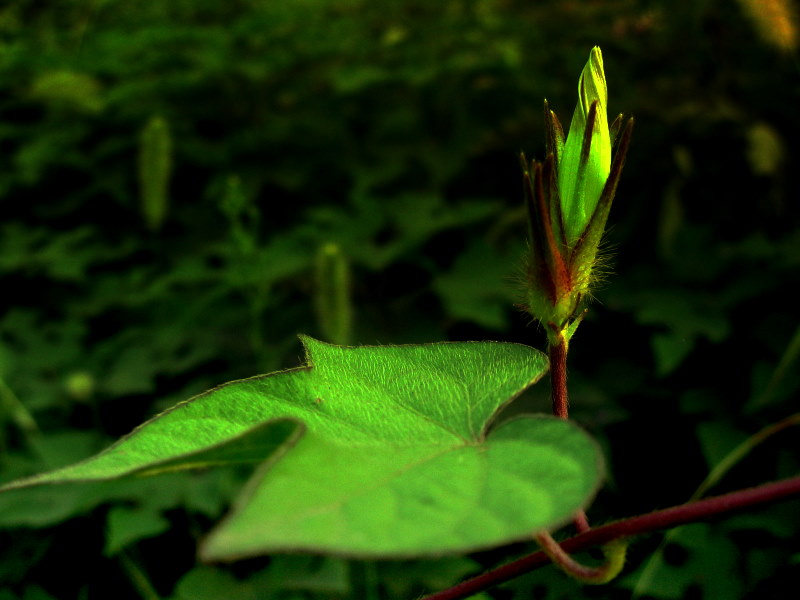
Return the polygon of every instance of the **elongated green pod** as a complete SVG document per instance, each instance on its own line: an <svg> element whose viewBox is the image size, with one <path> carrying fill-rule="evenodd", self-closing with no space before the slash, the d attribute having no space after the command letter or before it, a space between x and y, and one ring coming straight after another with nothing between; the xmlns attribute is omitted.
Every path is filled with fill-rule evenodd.
<svg viewBox="0 0 800 600"><path fill-rule="evenodd" d="M169 185L172 167L172 139L168 123L165 119L159 116L154 116L148 122L141 132L139 152L139 178L142 214L147 227L152 231L159 231L167 215L169 192Z"/></svg>
<svg viewBox="0 0 800 600"><path fill-rule="evenodd" d="M315 305L321 330L329 342L340 345L349 345L351 336L352 318L351 284L349 263L338 245L334 243L328 243L319 248L315 261Z"/></svg>

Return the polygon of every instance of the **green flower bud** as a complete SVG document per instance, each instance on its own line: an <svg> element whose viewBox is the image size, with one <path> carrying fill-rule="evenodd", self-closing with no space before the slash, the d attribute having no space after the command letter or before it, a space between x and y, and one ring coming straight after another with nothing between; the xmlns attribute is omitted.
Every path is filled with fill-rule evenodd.
<svg viewBox="0 0 800 600"><path fill-rule="evenodd" d="M595 45L581 75L578 88L579 98L571 123L558 168L558 184L567 243L571 246L582 236L597 205L609 175L611 162L611 140L607 117L607 89L601 50Z"/></svg>
<svg viewBox="0 0 800 600"><path fill-rule="evenodd" d="M609 129L607 119L607 91L601 51L595 46L581 75L579 86L579 99L566 141L558 119L545 100L547 155L543 162L527 162L523 154L522 163L530 229L530 243L526 266L526 310L555 336L571 336L580 318L582 305L595 279L598 250L624 162L633 124L633 118L624 121L621 114Z"/></svg>

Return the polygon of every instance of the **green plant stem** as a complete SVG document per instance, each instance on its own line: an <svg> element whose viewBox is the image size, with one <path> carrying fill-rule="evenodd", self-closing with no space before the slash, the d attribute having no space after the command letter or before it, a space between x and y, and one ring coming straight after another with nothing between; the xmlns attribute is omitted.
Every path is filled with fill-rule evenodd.
<svg viewBox="0 0 800 600"><path fill-rule="evenodd" d="M353 588L353 592L352 596L361 600L380 600L379 595L379 579L376 564L371 561L363 561L355 560L350 562L350 570L351 584Z"/></svg>
<svg viewBox="0 0 800 600"><path fill-rule="evenodd" d="M119 555L120 564L143 600L162 600L152 585L144 572L124 550Z"/></svg>
<svg viewBox="0 0 800 600"><path fill-rule="evenodd" d="M712 470L691 496L690 501L699 499L712 487L716 485L731 469L758 446L776 434L791 426L800 425L800 413L795 413L765 427L746 439L726 455Z"/></svg>
<svg viewBox="0 0 800 600"><path fill-rule="evenodd" d="M761 394L747 408L753 410L761 407L769 403L775 392L779 387L787 372L790 372L791 367L800 357L800 326L798 326L795 331L793 336L773 372L768 383Z"/></svg>
<svg viewBox="0 0 800 600"><path fill-rule="evenodd" d="M619 539L717 517L748 508L767 504L794 497L800 498L800 476L733 492L723 495L680 505L625 519L595 528L561 542L560 546L566 553L573 553L609 543ZM462 600L551 563L546 552L538 551L442 591L427 596L423 600Z"/></svg>
<svg viewBox="0 0 800 600"><path fill-rule="evenodd" d="M4 421L3 414L7 410L10 418L23 433L27 436L34 435L40 433L39 427L31 414L9 386L0 377L0 422Z"/></svg>

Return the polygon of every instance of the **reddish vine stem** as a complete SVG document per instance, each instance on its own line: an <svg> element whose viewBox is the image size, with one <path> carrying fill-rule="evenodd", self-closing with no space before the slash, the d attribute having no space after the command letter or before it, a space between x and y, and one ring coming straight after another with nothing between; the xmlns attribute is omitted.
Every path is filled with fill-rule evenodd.
<svg viewBox="0 0 800 600"><path fill-rule="evenodd" d="M544 552L553 563L575 580L585 584L601 585L610 582L619 574L624 566L628 544L627 539L622 538L608 543L602 546L604 557L603 563L597 566L588 566L578 562L560 546L558 542L548 533L535 535L536 541Z"/></svg>
<svg viewBox="0 0 800 600"><path fill-rule="evenodd" d="M568 403L567 380L566 364L567 354L567 344L562 335L559 335L555 341L550 343L548 347L550 363L551 395L552 401L552 410L554 415L562 419L568 419Z"/></svg>
<svg viewBox="0 0 800 600"><path fill-rule="evenodd" d="M800 475L788 479L680 505L625 519L592 529L561 542L560 546L565 552L573 553L608 543L615 540L721 516L732 512L770 503L800 495ZM551 559L542 551L538 551L442 591L427 596L422 600L461 600L549 564Z"/></svg>
<svg viewBox="0 0 800 600"><path fill-rule="evenodd" d="M591 529L588 519L584 511L580 511L580 512L576 514L573 520L573 524L577 533L584 533L590 529Z"/></svg>
<svg viewBox="0 0 800 600"><path fill-rule="evenodd" d="M565 420L569 419L569 403L567 383L567 358L568 346L562 332L550 336L548 348L550 367L552 411L554 416ZM591 529L585 512L581 511L575 515L573 523L577 532L582 533Z"/></svg>

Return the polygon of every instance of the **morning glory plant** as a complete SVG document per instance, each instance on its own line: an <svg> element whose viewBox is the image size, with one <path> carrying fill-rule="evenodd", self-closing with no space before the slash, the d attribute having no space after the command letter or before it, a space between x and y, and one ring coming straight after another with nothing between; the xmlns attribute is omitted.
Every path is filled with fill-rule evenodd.
<svg viewBox="0 0 800 600"><path fill-rule="evenodd" d="M606 473L600 444L568 419L566 353L597 275L598 249L628 147L633 121L620 118L608 126L606 82L601 51L594 47L579 80L577 104L567 136L546 102L547 154L543 161L523 162L531 241L527 261L527 309L547 330L549 355L524 344L492 341L350 346L354 314L348 256L337 244L323 239L314 262L313 287L318 323L327 341L300 335L305 359L296 367L225 383L165 410L92 457L64 466L58 448L35 439L38 424L0 376L0 446L9 425L29 442L30 460L12 460L0 481L0 536L14 541L15 530L46 525L91 512L109 521L104 555L118 561L144 599L160 595L135 558L145 546L132 546L170 524L161 514L177 505L215 517L235 492L226 516L180 534L188 540L199 538L195 555L203 562L174 584L176 597L194 598L210 578L221 597L278 593L284 571L298 582L303 574L333 583L324 589L302 589L311 597L418 596L417 582L394 591L378 579L375 560L433 558L438 562L420 563L421 573L470 571L477 564L463 556L534 539L541 549L427 596L424 600L465 600L551 562L582 584L606 584L621 573L630 538L800 496L800 475L700 500L740 459L773 434L800 423L800 413L792 414L747 438L721 459L688 502L592 527L586 515ZM143 142L142 176L148 203L147 222L155 232L163 220L170 142L166 125L155 120ZM507 414L506 407L550 372L554 415ZM219 568L222 562L271 556L267 570L242 581ZM234 242L248 255L265 250L238 220L242 207L223 205L234 226ZM13 576L0 598L50 594ZM90 394L92 382L71 377L66 386L74 400ZM585 564L576 560L577 552L600 547L604 560ZM37 474L26 473L28 466L56 458L56 470ZM71 576L66 587L85 597L92 594L79 579ZM650 568L645 568L634 591L652 589ZM575 535L564 537L555 533L572 524ZM204 478L211 469L224 469L219 479ZM245 474L250 479L234 492L233 485ZM723 561L715 567L723 576L730 565ZM28 476L7 482L6 473ZM437 578L425 577L418 584L432 585ZM147 557L146 565L161 566L156 558ZM792 352L793 340L775 372ZM323 555L307 561L302 554Z"/></svg>

